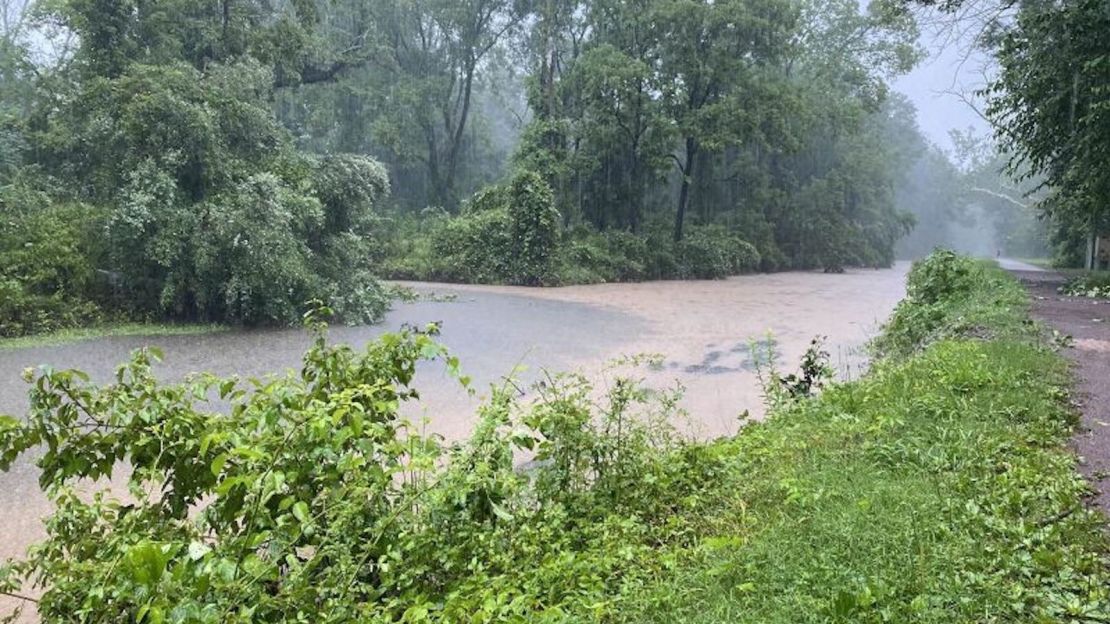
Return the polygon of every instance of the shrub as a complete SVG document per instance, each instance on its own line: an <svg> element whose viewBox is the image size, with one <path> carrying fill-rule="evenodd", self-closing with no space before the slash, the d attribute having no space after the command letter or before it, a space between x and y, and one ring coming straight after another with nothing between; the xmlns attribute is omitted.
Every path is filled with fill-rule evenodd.
<svg viewBox="0 0 1110 624"><path fill-rule="evenodd" d="M518 175L508 187L495 186L482 190L464 204L460 215L414 221L402 218L382 269L389 277L480 283L506 283L532 285L638 281L648 279L712 279L758 270L763 260L757 249L731 230L718 226L692 226L686 239L677 245L672 241L669 223L649 222L641 233L610 229L601 233L586 224L563 229L559 224L559 214L550 201L549 187L536 175L528 172Z"/></svg>
<svg viewBox="0 0 1110 624"><path fill-rule="evenodd" d="M689 228L687 236L677 244L676 251L680 265L678 277L702 279L715 279L755 270L759 267L760 259L758 251L750 244L723 228L712 226Z"/></svg>
<svg viewBox="0 0 1110 624"><path fill-rule="evenodd" d="M49 205L17 208L9 202L0 213L0 276L0 336L17 336L77 326L97 321L102 315L99 307L89 297L97 281L94 269L90 262L87 241L91 210L84 205Z"/></svg>
<svg viewBox="0 0 1110 624"><path fill-rule="evenodd" d="M293 191L272 174L258 174L238 185L233 192L214 198L205 208L209 226L195 235L195 268L197 282L170 281L163 295L163 303L185 311L191 303L204 318L254 324L267 322L290 323L300 318L304 302L314 298L322 298L325 281L311 269L312 255L301 229L304 223L319 223L323 210L315 198Z"/></svg>
<svg viewBox="0 0 1110 624"><path fill-rule="evenodd" d="M375 239L378 218L372 212L373 203L389 188L382 168L367 158L341 155L328 157L315 164L315 191L270 173L256 173L195 205L184 200L173 177L155 160L144 160L130 178L108 220L109 264L121 274L122 305L137 313L251 324L286 324L298 321L306 300L325 299L347 322L366 322L380 318L388 301L373 281L372 269L382 252Z"/></svg>
<svg viewBox="0 0 1110 624"><path fill-rule="evenodd" d="M648 241L643 237L624 230L612 230L605 232L604 236L613 261L613 272L615 281L639 281L648 277L648 266L650 253Z"/></svg>
<svg viewBox="0 0 1110 624"><path fill-rule="evenodd" d="M647 242L644 237L626 231L612 230L600 233L586 226L579 226L566 232L560 247L557 267L558 281L565 284L574 284L637 281L650 277L646 266L649 254Z"/></svg>
<svg viewBox="0 0 1110 624"><path fill-rule="evenodd" d="M517 174L507 187L494 186L484 189L465 202L459 216L432 219L426 231L419 227L407 229L417 239L426 239L427 243L394 245L386 269L386 274L395 277L465 282L538 285L555 281L561 227L550 189L538 175L528 172Z"/></svg>
<svg viewBox="0 0 1110 624"><path fill-rule="evenodd" d="M942 300L967 296L977 285L977 278L982 277L981 267L971 258L957 254L950 250L938 249L921 261L915 262L907 279L907 299L914 304L933 304Z"/></svg>
<svg viewBox="0 0 1110 624"><path fill-rule="evenodd" d="M509 270L508 281L526 285L538 285L551 280L559 237L560 223L559 214L554 205L554 198L550 186L535 172L521 172L514 177L509 186L507 197L507 206L510 244Z"/></svg>
<svg viewBox="0 0 1110 624"><path fill-rule="evenodd" d="M897 307L885 326L883 333L872 343L876 353L885 356L903 357L918 351L939 340L954 337L994 338L1001 334L1013 335L1029 333L1029 325L1022 320L1028 305L1027 294L1016 281L1004 276L999 268L945 250L937 250L925 259L915 262L907 278L907 296Z"/></svg>
<svg viewBox="0 0 1110 624"><path fill-rule="evenodd" d="M1060 292L1067 295L1094 298L1110 298L1110 272L1091 272L1071 278L1067 283L1060 288Z"/></svg>
<svg viewBox="0 0 1110 624"><path fill-rule="evenodd" d="M431 235L431 249L433 256L433 268L430 278L447 281L488 283L499 283L505 281L510 272L509 264L512 245L509 233L509 218L505 210L489 210L466 214L438 222Z"/></svg>
<svg viewBox="0 0 1110 624"><path fill-rule="evenodd" d="M384 165L366 156L351 154L334 154L322 158L315 164L312 180L312 187L324 208L326 217L325 228L326 233L338 233L350 231L365 233L373 224L372 209L379 200L389 194L389 179Z"/></svg>
<svg viewBox="0 0 1110 624"><path fill-rule="evenodd" d="M510 199L508 188L499 184L492 184L481 189L462 204L461 214L468 215L484 212L500 210L505 210L509 203Z"/></svg>
<svg viewBox="0 0 1110 624"><path fill-rule="evenodd" d="M152 373L157 354L139 350L110 386L96 386L78 372L43 370L32 378L32 410L26 422L0 417L0 469L41 444L46 450L39 464L55 508L45 542L23 562L0 571L0 591L8 591L20 576L46 581L37 612L44 622L66 621L80 609L87 621L294 622L306 613L325 614L324 621L504 621L588 611L610 593L606 578L649 579L638 559L660 544L683 540L685 518L696 518L702 492L713 484L722 464L709 450L684 444L667 423L678 397L649 393L628 379L619 379L599 406L593 388L579 376L553 376L536 390L542 395L534 406L516 404L516 392L494 390L469 441L446 450L400 418L400 404L418 398L411 385L418 361L439 358L457 375L457 363L433 340L433 330L386 335L360 352L316 339L298 375L261 384L204 376L180 385L161 384ZM108 476L120 463L126 466L131 495L125 506L107 491L91 498L74 495L74 483ZM528 474L514 469L513 450L533 448L537 460ZM211 407L216 400L232 404L227 414Z"/></svg>

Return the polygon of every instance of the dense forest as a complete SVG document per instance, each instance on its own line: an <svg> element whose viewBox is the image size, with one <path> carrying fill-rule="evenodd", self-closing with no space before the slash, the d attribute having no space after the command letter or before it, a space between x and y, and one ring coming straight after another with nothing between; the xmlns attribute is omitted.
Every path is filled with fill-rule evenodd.
<svg viewBox="0 0 1110 624"><path fill-rule="evenodd" d="M887 84L921 59L916 21L909 6L879 1L862 10L855 0L535 0L267 1L128 0L4 1L0 56L0 335L16 335L115 318L281 323L297 320L309 300L324 301L348 322L373 321L388 307L379 277L536 285L669 278L712 278L749 271L887 266L916 220L926 232L900 249L915 255L947 237L927 227L966 213L965 202L952 207L928 177L956 186L967 172L957 170L916 129L913 108Z"/></svg>

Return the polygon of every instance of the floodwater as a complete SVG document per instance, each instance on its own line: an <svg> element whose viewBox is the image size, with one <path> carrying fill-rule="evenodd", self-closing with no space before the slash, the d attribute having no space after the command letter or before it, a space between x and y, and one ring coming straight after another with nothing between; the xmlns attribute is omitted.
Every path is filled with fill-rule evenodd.
<svg viewBox="0 0 1110 624"><path fill-rule="evenodd" d="M422 365L416 382L424 398L412 417L428 419L428 428L454 441L466 436L473 424L475 408L492 384L520 367L523 380L535 379L540 370L580 371L593 378L605 376L606 363L623 356L650 353L663 355L663 366L637 371L649 386L664 388L680 383L686 388L683 406L690 414L690 434L706 438L734 433L745 410L758 418L763 412L761 394L748 345L772 334L782 369L792 371L814 336L827 336L825 345L842 377L858 377L866 361L862 349L903 296L906 262L889 269L850 271L844 274L798 272L734 277L726 280L609 284L542 289L510 287L409 284L419 292L438 296L413 303L398 303L381 326L331 329L331 340L360 346L384 332L435 321L442 322L441 341L461 359L463 371L473 378L477 396L470 396L436 364ZM0 351L0 413L21 415L27 406L26 385L19 377L24 368L43 364L84 370L97 381L107 381L132 350L149 343L161 347L166 358L155 370L162 379L177 380L191 372L203 370L223 375L259 376L299 369L300 357L311 339L301 330L253 330L193 336L103 338L68 345ZM0 477L0 559L21 555L27 544L42 535L40 520L50 509L38 488L34 467L24 461ZM0 600L0 614L9 606Z"/></svg>

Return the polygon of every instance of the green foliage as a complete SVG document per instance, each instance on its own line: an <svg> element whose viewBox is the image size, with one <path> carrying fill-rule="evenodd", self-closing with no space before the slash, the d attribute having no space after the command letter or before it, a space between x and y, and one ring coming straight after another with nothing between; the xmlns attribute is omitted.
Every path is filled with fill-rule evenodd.
<svg viewBox="0 0 1110 624"><path fill-rule="evenodd" d="M650 235L642 236L619 230L609 230L601 234L587 227L579 227L567 232L561 255L560 283L600 283L644 280L673 272L660 270L663 265L673 267L674 261L669 239Z"/></svg>
<svg viewBox="0 0 1110 624"><path fill-rule="evenodd" d="M784 375L775 369L776 352L773 337L769 336L765 342L753 341L750 346L758 377L763 388L765 402L769 411L784 409L787 404L815 396L822 389L835 380L836 371L829 363L830 355L823 347L824 337L815 337L803 355L798 372Z"/></svg>
<svg viewBox="0 0 1110 624"><path fill-rule="evenodd" d="M1060 292L1067 295L1094 298L1110 298L1110 273L1104 272L1088 272L1069 279L1067 283L1060 288Z"/></svg>
<svg viewBox="0 0 1110 624"><path fill-rule="evenodd" d="M12 173L7 153L0 168L0 186L17 177L33 178L41 197L30 210L47 214L76 200L90 207L79 225L92 233L80 246L68 244L69 262L105 279L74 281L53 295L74 304L68 317L64 305L41 300L42 293L5 281L8 307L36 309L15 320L18 309L6 309L0 319L8 333L41 331L93 320L85 301L93 301L114 316L259 324L296 322L307 299L326 299L346 322L378 320L389 301L373 277L373 266L381 257L373 210L389 195L389 179L382 165L367 156L342 154L311 158L296 151L291 137L273 113L273 94L285 81L310 79L319 68L306 60L314 26L305 6L279 10L255 4L226 4L222 15L192 0L161 3L157 10L140 10L131 0L85 0L42 5L35 10L79 41L66 68L36 68L32 97L0 95L0 124L5 143L15 131L35 164ZM8 100L25 105L28 113L9 125ZM0 59L7 76L9 57Z"/></svg>
<svg viewBox="0 0 1110 624"><path fill-rule="evenodd" d="M481 192L465 204L462 214L458 217L441 219L430 234L431 242L428 251L434 255L434 261L425 265L424 272L413 277L451 281L538 285L551 282L558 250L561 226L558 213L553 204L550 189L540 176L532 172L521 172L505 187L494 187Z"/></svg>
<svg viewBox="0 0 1110 624"><path fill-rule="evenodd" d="M145 337L191 335L215 333L229 330L227 326L212 324L173 324L142 322L108 322L94 325L63 329L26 336L0 339L0 351L63 345L106 337L127 336L136 336Z"/></svg>
<svg viewBox="0 0 1110 624"><path fill-rule="evenodd" d="M1081 222L1087 232L1103 233L1110 218L1106 208L1110 199L1110 184L1101 173L1110 144L1110 108L1106 104L1106 81L1110 71L1110 44L1102 34L1110 27L1110 17L1099 0L1087 0L1063 4L1035 3L1023 6L992 41L1000 70L987 91L990 98L988 113L1011 154L1012 172L1029 177L1042 174L1044 185L1052 189L1051 196L1039 204L1046 212L1064 222Z"/></svg>
<svg viewBox="0 0 1110 624"><path fill-rule="evenodd" d="M753 270L890 264L893 243L909 226L890 193L908 162L893 135L917 133L905 111L886 100L884 79L907 70L914 60L915 26L905 10L879 2L863 13L848 0L571 1L535 3L483 0L384 3L370 11L356 1L271 3L164 0L153 8L135 0L66 0L19 7L0 35L0 186L31 170L50 204L86 203L99 222L80 259L110 283L72 296L119 317L260 324L294 323L305 299L323 299L347 322L375 321L387 304L374 275L531 285L661 278L713 278ZM404 231L387 229L428 208L455 216ZM45 53L51 42L66 46L64 55ZM387 202L399 219L384 219Z"/></svg>
<svg viewBox="0 0 1110 624"><path fill-rule="evenodd" d="M391 247L382 269L383 274L391 278L472 283L504 283L534 285L599 283L667 279L716 279L759 270L761 261L759 252L739 235L718 226L693 226L684 240L676 244L665 227L650 226L642 235L620 230L598 232L585 225L563 230L556 222L554 230L544 232L546 253L529 262L523 259L521 248L515 246L507 210L490 207L492 197L505 197L504 190L481 193L467 205L461 216L426 219L420 226L407 221L400 229L402 242ZM528 266L543 267L541 271L530 269L533 279L522 278Z"/></svg>
<svg viewBox="0 0 1110 624"><path fill-rule="evenodd" d="M333 154L321 158L314 168L311 179L315 195L321 202L325 210L325 232L332 233L354 232L368 235L375 225L373 208L388 195L390 190L388 174L382 164L366 156L350 154Z"/></svg>
<svg viewBox="0 0 1110 624"><path fill-rule="evenodd" d="M510 388L494 391L468 443L447 448L398 417L401 404L418 398L411 384L419 360L440 358L456 376L459 364L434 341L432 330L385 335L361 353L316 340L299 375L257 384L203 375L179 385L160 384L150 371L159 354L139 350L109 386L96 386L77 370L28 373L33 404L27 422L0 421L0 465L6 468L22 453L44 444L49 449L39 461L43 483L56 507L44 544L0 575L0 587L21 576L41 579L46 587L37 609L45 622L65 620L80 611L88 621L296 621L305 612L327 621L500 620L588 609L607 593L606 577L644 578L636 554L650 553L651 545L683 538L674 516L695 510L718 465L711 453L682 444L666 424L678 397L649 394L631 379L619 380L604 402L594 405L592 387L578 376L553 376L536 389L542 395L534 406L518 405ZM106 491L87 499L73 493L77 480L103 478L121 465L127 466L128 501ZM533 449L536 462L528 473L514 469L514 449ZM229 414L211 409L213 400L230 404Z"/></svg>
<svg viewBox="0 0 1110 624"><path fill-rule="evenodd" d="M924 260L914 263L907 281L907 298L900 303L873 345L877 353L893 356L904 356L920 350L937 341L954 337L992 338L1021 336L1031 331L1026 319L1028 296L1019 284L995 266L944 250L937 250Z"/></svg>
<svg viewBox="0 0 1110 624"><path fill-rule="evenodd" d="M663 580L635 592L612 621L708 623L887 622L947 623L960 622L1098 621L1110 613L1104 517L1084 504L1088 486L1076 471L1076 459L1066 446L1074 418L1061 385L1067 384L1066 364L1049 349L1022 341L956 340L939 341L909 359L881 364L861 381L827 388L817 399L796 403L764 424L751 424L727 446L725 474L740 475L720 488L732 498L734 514L703 538Z"/></svg>
<svg viewBox="0 0 1110 624"><path fill-rule="evenodd" d="M235 322L290 321L298 317L303 303L316 295L313 281L315 277L308 269L310 251L299 228L319 223L322 211L319 201L294 192L273 175L260 174L249 178L228 193L216 197L200 209L209 225L205 236L195 241L196 282L191 282L188 275L173 276L161 295L163 306L184 312L194 305L204 319L227 319ZM187 269L189 263L180 261L168 266Z"/></svg>
<svg viewBox="0 0 1110 624"><path fill-rule="evenodd" d="M682 240L691 225L726 224L757 246L766 269L890 265L895 242L910 224L896 208L894 192L910 162L894 133L920 138L909 109L886 95L885 78L908 70L918 57L913 16L893 3L875 3L863 14L858 4L842 0L816 0L804 2L615 2L600 0L584 4L555 2L538 7L532 54L536 69L528 98L535 114L524 134L516 159L543 172L556 192L556 203L572 223L581 219L598 230L628 230L640 234L653 220L667 219L673 240ZM698 258L705 274L721 274L710 259Z"/></svg>
<svg viewBox="0 0 1110 624"><path fill-rule="evenodd" d="M487 283L498 283L509 279L511 269L510 262L513 244L510 234L510 221L505 207L467 214L456 218L444 219L432 233L430 250L435 260L428 278L450 281Z"/></svg>
<svg viewBox="0 0 1110 624"><path fill-rule="evenodd" d="M14 192L0 193L0 256L0 337L18 336L30 333L47 332L94 322L101 318L101 309L87 297L96 289L98 280L87 254L90 220L88 207L78 204L41 207L24 205Z"/></svg>
<svg viewBox="0 0 1110 624"><path fill-rule="evenodd" d="M761 258L755 247L738 236L720 227L692 228L686 237L676 245L676 254L679 265L679 276L684 278L707 279L716 279L737 274L751 272L759 267Z"/></svg>
<svg viewBox="0 0 1110 624"><path fill-rule="evenodd" d="M507 208L510 242L510 279L514 284L537 285L550 281L560 235L560 216L554 205L550 186L535 172L520 172L510 183L507 194Z"/></svg>

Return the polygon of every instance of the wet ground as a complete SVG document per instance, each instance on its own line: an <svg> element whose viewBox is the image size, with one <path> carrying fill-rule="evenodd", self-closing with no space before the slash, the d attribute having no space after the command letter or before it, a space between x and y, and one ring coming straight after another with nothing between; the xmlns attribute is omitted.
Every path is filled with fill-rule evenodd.
<svg viewBox="0 0 1110 624"><path fill-rule="evenodd" d="M826 346L843 377L858 377L866 361L862 349L903 296L907 263L890 269L850 271L841 275L804 272L734 277L727 280L612 284L545 289L411 284L418 292L437 294L437 299L397 305L383 324L374 327L332 328L332 340L358 346L401 325L442 321L442 340L459 358L478 389L486 388L520 365L527 368L524 379L535 378L541 368L580 371L599 378L607 361L626 355L657 352L664 356L663 367L639 372L653 387L673 386L676 381L687 387L683 404L691 416L690 433L703 437L731 434L739 427L738 415L748 409L755 418L762 414L761 392L752 365L749 343L773 335L782 368L792 369L814 336L827 336ZM98 381L107 381L131 350L150 343L162 348L166 358L155 370L165 380L176 380L191 372L203 370L224 375L258 376L295 369L311 338L300 330L257 330L191 336L107 338L60 346L0 351L0 413L22 414L26 407L26 388L19 371L40 364L82 369ZM50 510L37 485L34 467L25 462L0 478L0 559L20 555L27 544L41 535L40 518ZM475 405L482 397L470 398L439 366L427 365L417 374L423 400L416 417L427 416L430 428L452 440L462 438L471 430Z"/></svg>
<svg viewBox="0 0 1110 624"><path fill-rule="evenodd" d="M1081 419L1073 440L1074 447L1080 459L1080 471L1089 479L1095 491L1093 502L1110 515L1110 454L1110 300L1063 296L1057 291L1066 281L1065 277L1053 271L1031 270L1012 270L1028 289L1032 297L1033 316L1069 339L1064 339L1064 353L1073 364Z"/></svg>

